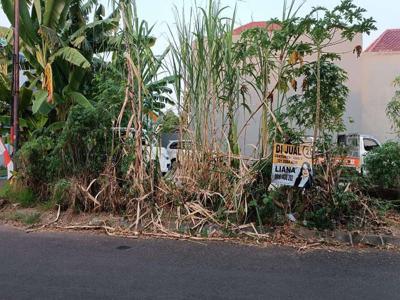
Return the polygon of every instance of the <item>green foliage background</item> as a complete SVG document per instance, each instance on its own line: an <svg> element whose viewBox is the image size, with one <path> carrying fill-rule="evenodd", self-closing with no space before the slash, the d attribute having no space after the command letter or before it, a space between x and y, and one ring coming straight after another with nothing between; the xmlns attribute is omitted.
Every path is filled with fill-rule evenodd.
<svg viewBox="0 0 400 300"><path fill-rule="evenodd" d="M365 166L368 173L367 175L374 185L375 184L381 186L385 188L400 188L400 142L388 142L370 152L365 159Z"/></svg>

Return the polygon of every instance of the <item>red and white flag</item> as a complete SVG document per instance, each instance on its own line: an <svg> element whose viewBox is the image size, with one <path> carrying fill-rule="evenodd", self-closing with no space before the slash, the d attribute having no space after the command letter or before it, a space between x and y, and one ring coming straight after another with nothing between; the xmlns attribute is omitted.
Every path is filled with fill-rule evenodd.
<svg viewBox="0 0 400 300"><path fill-rule="evenodd" d="M2 139L0 137L0 156L1 154L4 158L4 164L7 168L7 178L8 180L12 178L13 175L14 165L9 152L5 146Z"/></svg>

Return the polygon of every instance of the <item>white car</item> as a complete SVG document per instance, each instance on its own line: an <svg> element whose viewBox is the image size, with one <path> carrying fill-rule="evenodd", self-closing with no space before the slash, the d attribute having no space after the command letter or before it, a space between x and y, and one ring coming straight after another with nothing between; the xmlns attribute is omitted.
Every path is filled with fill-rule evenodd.
<svg viewBox="0 0 400 300"><path fill-rule="evenodd" d="M144 155L144 160L149 163L149 158L154 161L158 160L159 164L160 170L162 174L166 174L171 168L171 160L168 153L167 149L163 147L153 146L157 143L153 141L149 143L148 139L142 138L142 143ZM114 127L111 129L115 132L126 132L126 127ZM135 131L131 127L129 136L132 138Z"/></svg>
<svg viewBox="0 0 400 300"><path fill-rule="evenodd" d="M158 160L159 164L160 170L163 174L167 173L171 168L171 160L168 154L168 152L166 148L162 147L158 147L154 146L144 145L143 148L146 154L145 156L145 160L148 160L148 156L149 157L154 161Z"/></svg>
<svg viewBox="0 0 400 300"><path fill-rule="evenodd" d="M192 142L188 140L173 140L168 143L167 150L168 155L172 165L173 164L178 160L179 153L186 154L192 149Z"/></svg>

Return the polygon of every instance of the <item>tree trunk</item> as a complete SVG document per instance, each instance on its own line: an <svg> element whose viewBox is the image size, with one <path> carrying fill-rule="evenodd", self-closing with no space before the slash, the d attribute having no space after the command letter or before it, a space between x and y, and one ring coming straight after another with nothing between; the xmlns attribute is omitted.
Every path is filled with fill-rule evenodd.
<svg viewBox="0 0 400 300"><path fill-rule="evenodd" d="M315 153L317 140L319 136L320 124L320 118L321 98L321 78L320 67L321 53L321 49L318 45L317 54L317 92L316 107L315 120L314 129L313 140L312 159L314 164L315 157Z"/></svg>

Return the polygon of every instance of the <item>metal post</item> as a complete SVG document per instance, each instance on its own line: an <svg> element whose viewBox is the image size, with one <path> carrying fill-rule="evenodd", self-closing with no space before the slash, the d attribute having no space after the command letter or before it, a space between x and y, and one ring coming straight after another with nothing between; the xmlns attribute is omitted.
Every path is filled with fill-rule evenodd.
<svg viewBox="0 0 400 300"><path fill-rule="evenodd" d="M17 151L18 147L19 133L19 116L18 112L19 96L19 27L20 5L19 0L14 0L14 19L13 42L13 79L12 92L11 113L11 137L10 142L14 147L13 152L13 156Z"/></svg>

